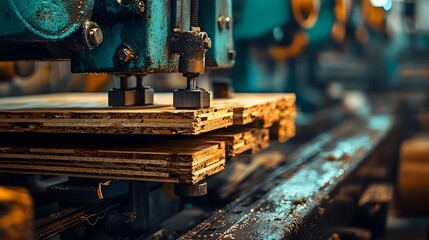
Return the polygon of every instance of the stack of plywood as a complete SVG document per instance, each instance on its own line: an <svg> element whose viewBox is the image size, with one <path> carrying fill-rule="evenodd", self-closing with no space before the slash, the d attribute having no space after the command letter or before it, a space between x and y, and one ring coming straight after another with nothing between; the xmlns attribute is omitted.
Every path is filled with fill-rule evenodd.
<svg viewBox="0 0 429 240"><path fill-rule="evenodd" d="M141 142L123 143L107 147L105 143L85 145L76 140L72 143L64 141L54 143L32 144L23 146L4 143L0 144L0 172L8 172L34 174L65 175L87 177L143 180L147 181L197 183L206 177L224 169L226 156L232 156L246 152L254 153L269 146L270 134L278 133L277 139L282 140L294 134L295 98L294 94L237 94L233 99L221 100L212 100L211 108L194 110L176 110L171 106L172 100L171 94L155 94L155 105L142 107L114 108L107 107L106 94L73 93L0 99L0 132L7 133L63 134L64 139L70 134L104 134L106 139L113 138L113 134L126 135L147 135ZM160 140L161 135L165 136Z"/></svg>

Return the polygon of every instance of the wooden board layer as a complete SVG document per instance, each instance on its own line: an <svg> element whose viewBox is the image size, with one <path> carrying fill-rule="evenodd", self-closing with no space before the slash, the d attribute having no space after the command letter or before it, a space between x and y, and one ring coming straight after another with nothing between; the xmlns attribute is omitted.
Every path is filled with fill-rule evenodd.
<svg viewBox="0 0 429 240"><path fill-rule="evenodd" d="M295 127L294 119L282 119L281 121L277 122L276 121L270 129L270 139L275 141L284 142L295 136L296 132L296 125Z"/></svg>
<svg viewBox="0 0 429 240"><path fill-rule="evenodd" d="M64 147L34 146L15 146L11 147L5 146L0 147L0 172L52 175L61 175L85 177L144 180L145 181L196 183L211 175L223 170L225 163L225 146L223 142L193 141L173 140L160 143L107 147L94 147L80 148L72 146Z"/></svg>
<svg viewBox="0 0 429 240"><path fill-rule="evenodd" d="M270 138L269 129L263 129L257 128L250 126L235 126L224 129L218 130L205 134L200 135L199 138L209 140L224 141L226 146L226 156L234 156L248 151L254 154L259 151L268 147Z"/></svg>
<svg viewBox="0 0 429 240"><path fill-rule="evenodd" d="M194 135L233 125L233 109L229 106L225 107L219 106L205 109L191 110L175 110L169 102L162 102L155 97L155 105L139 107L115 108L107 107L107 96L103 93L73 93L69 94L55 94L35 96L17 97L0 99L0 132L37 132L60 133L96 133L119 134L157 134L172 135L177 134Z"/></svg>
<svg viewBox="0 0 429 240"><path fill-rule="evenodd" d="M295 94L235 94L234 99L220 100L212 100L212 107L206 109L190 110L177 110L172 107L172 94L155 94L155 105L140 107L114 108L107 107L107 95L103 93L66 93L35 96L4 98L0 100L0 132L36 132L59 133L95 133L118 134L149 134L172 135L176 134L189 135L196 135L233 125L244 125L261 119L265 121L265 127L269 126L280 114L293 114L283 109L294 109Z"/></svg>
<svg viewBox="0 0 429 240"><path fill-rule="evenodd" d="M295 102L296 98L294 94L282 94L278 93L262 94L252 94L240 93L238 94L234 94L234 97L235 98L218 102L222 105L230 105L234 106L234 125L243 125L251 123L260 120L264 121L264 127L269 127L272 123L278 119L280 114L289 114L289 112L280 112L287 108L295 108Z"/></svg>

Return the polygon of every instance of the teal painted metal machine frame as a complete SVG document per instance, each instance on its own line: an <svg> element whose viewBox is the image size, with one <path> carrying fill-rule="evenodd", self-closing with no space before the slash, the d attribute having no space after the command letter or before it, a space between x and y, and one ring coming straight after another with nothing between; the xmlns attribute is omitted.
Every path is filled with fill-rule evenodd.
<svg viewBox="0 0 429 240"><path fill-rule="evenodd" d="M21 0L4 0L0 2L0 39L10 41L42 41L42 42L63 40L71 35L75 32L82 26L83 22L91 18L91 15L94 4L94 0L67 1L45 0L19 1Z"/></svg>
<svg viewBox="0 0 429 240"><path fill-rule="evenodd" d="M46 59L50 60L61 59L70 59L73 72L89 72L128 75L178 71L179 54L172 52L171 45L175 31L188 31L190 27L190 0L121 0L33 0L29 1L13 0L0 1L0 44L0 60L33 59ZM213 48L206 53L207 67L231 67L234 62L231 51L233 51L232 28L218 29L218 16L232 17L232 0L206 0L200 8L199 20L202 30L207 32L211 38ZM96 47L90 48L82 44L82 30L87 21L94 22L98 24L103 34L103 42ZM120 56L122 49L126 49L129 54L125 60Z"/></svg>
<svg viewBox="0 0 429 240"><path fill-rule="evenodd" d="M171 72L177 70L178 56L169 51L170 47L169 43L173 36L173 29L171 25L170 7L167 1L151 0L147 0L144 12L140 14L133 11L126 11L131 8L127 6L122 9L115 7L111 1L106 1L104 5L104 12L95 13L92 20L98 23L103 32L104 40L102 44L95 49L85 49L72 56L72 72L101 72L117 74L129 74L138 73L145 74L155 72ZM116 56L118 51L124 48L129 48L133 56L127 63L121 63Z"/></svg>

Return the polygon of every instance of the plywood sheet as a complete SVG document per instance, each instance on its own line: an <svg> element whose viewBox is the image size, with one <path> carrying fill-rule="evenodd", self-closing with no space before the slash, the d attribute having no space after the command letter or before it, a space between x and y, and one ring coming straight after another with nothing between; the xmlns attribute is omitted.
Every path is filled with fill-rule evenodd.
<svg viewBox="0 0 429 240"><path fill-rule="evenodd" d="M177 110L172 107L172 94L155 94L155 105L140 107L114 108L107 107L107 97L105 93L66 93L64 94L54 94L35 96L4 98L0 100L0 132L37 132L60 133L94 133L123 134L196 135L233 125L245 125L260 120L264 121L264 127L268 127L283 114L293 114L295 99L295 94L235 94L234 99L220 100L212 100L212 107L206 109L190 110Z"/></svg>
<svg viewBox="0 0 429 240"><path fill-rule="evenodd" d="M130 145L106 146L102 147L92 146L83 147L70 145L66 147L50 146L45 144L19 145L8 146L2 145L0 149L0 172L52 175L62 175L84 177L123 179L163 182L169 182L196 183L202 180L207 176L214 174L224 169L225 163L225 144L220 142L172 140L169 141Z"/></svg>
<svg viewBox="0 0 429 240"><path fill-rule="evenodd" d="M155 97L155 105L139 107L115 108L107 107L107 96L103 93L70 93L65 94L54 94L46 95L8 98L0 99L0 132L37 132L60 133L96 133L119 134L155 134L172 135L176 134L193 135L232 125L233 121L233 110L231 106L224 107L220 106L205 109L191 110L175 110L169 102L162 102Z"/></svg>

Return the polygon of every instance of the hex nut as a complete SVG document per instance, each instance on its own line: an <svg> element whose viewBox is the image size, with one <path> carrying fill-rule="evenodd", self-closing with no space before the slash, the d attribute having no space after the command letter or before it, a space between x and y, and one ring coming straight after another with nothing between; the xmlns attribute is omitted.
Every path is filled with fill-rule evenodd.
<svg viewBox="0 0 429 240"><path fill-rule="evenodd" d="M219 16L217 20L219 30L223 30L225 25L225 17L223 16Z"/></svg>
<svg viewBox="0 0 429 240"><path fill-rule="evenodd" d="M134 58L134 54L132 50L126 47L119 49L116 54L116 57L118 61L122 64L126 64L127 63L133 58Z"/></svg>
<svg viewBox="0 0 429 240"><path fill-rule="evenodd" d="M108 105L114 107L118 107L131 106L136 105L136 90L132 89L125 89L127 90L119 89L110 89L108 93Z"/></svg>

